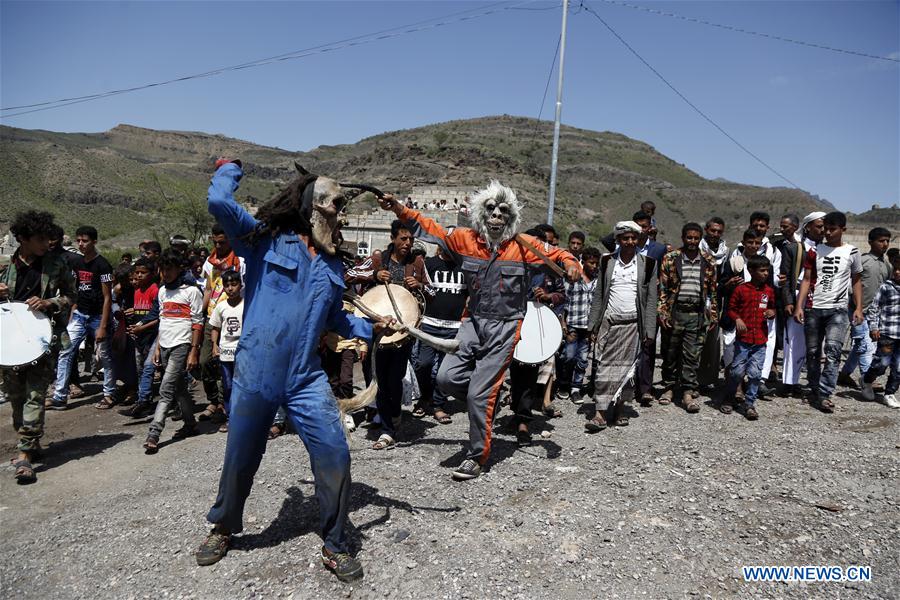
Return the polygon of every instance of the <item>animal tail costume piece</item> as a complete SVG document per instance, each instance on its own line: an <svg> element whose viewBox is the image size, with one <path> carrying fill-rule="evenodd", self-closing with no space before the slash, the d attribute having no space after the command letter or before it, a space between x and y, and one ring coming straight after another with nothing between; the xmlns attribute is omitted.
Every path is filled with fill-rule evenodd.
<svg viewBox="0 0 900 600"><path fill-rule="evenodd" d="M437 385L447 395L467 399L470 424L468 457L483 465L490 455L492 422L501 385L519 339L521 323L524 316L529 285L535 271L544 267L543 259L515 240L521 220L521 206L513 190L493 180L487 187L476 194L470 203L471 228L456 228L449 234L437 223L414 210L398 206L394 208L400 219L408 223L418 238L436 244L461 267L469 293L468 315L463 319L457 338L459 351L445 357L437 376ZM542 250L549 260L580 268L577 259L566 251L550 246L531 236L523 235L522 239Z"/></svg>

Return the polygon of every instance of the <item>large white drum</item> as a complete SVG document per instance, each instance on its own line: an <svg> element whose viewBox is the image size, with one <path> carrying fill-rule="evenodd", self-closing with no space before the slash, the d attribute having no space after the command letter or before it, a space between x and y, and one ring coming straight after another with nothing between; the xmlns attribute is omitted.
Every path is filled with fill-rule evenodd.
<svg viewBox="0 0 900 600"><path fill-rule="evenodd" d="M421 319L422 311L419 302L414 294L402 286L389 283L391 292L398 306L401 318L397 319L404 324L417 327ZM360 301L372 310L380 315L389 316L396 318L394 308L387 291L387 286L379 284L373 287L360 297ZM380 347L391 348L400 348L406 341L409 336L408 332L404 330L383 337L380 342ZM355 311L357 316L362 318L366 315L358 307Z"/></svg>
<svg viewBox="0 0 900 600"><path fill-rule="evenodd" d="M0 367L21 367L31 365L50 352L50 348L52 337L52 329L51 320L42 312L28 310L27 304L19 302L0 303Z"/></svg>
<svg viewBox="0 0 900 600"><path fill-rule="evenodd" d="M516 346L513 357L517 361L524 364L537 365L544 362L555 354L561 345L563 338L562 327L556 314L547 306L535 301L529 301L522 325L520 339Z"/></svg>

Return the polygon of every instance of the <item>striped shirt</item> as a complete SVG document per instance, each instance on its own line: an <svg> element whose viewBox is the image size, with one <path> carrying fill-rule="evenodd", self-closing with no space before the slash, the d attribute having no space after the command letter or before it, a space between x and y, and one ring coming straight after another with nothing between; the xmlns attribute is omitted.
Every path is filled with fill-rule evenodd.
<svg viewBox="0 0 900 600"><path fill-rule="evenodd" d="M179 345L191 343L192 329L203 329L202 296L199 289L195 286L183 283L178 287L173 289L163 286L159 288L158 297L160 309L159 339L158 343L161 348L172 348Z"/></svg>
<svg viewBox="0 0 900 600"><path fill-rule="evenodd" d="M686 255L682 254L682 270L681 283L678 295L676 301L683 304L701 304L701 257L699 253L692 261Z"/></svg>

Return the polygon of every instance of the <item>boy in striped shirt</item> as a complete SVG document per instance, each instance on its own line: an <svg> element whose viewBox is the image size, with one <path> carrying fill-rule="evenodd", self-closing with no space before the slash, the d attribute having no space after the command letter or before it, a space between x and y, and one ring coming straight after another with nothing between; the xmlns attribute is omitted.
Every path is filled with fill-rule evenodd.
<svg viewBox="0 0 900 600"><path fill-rule="evenodd" d="M155 454L158 450L158 442L165 424L166 414L171 404L178 399L185 424L173 434L173 439L183 439L197 434L194 416L194 402L188 390L185 372L195 369L199 362L199 353L203 331L203 297L197 286L185 282L182 278L184 267L182 258L171 250L166 250L158 262L163 285L159 289L158 297L160 316L158 344L154 356L154 363L163 368L164 372L160 387L160 399L145 442L143 446L147 454Z"/></svg>

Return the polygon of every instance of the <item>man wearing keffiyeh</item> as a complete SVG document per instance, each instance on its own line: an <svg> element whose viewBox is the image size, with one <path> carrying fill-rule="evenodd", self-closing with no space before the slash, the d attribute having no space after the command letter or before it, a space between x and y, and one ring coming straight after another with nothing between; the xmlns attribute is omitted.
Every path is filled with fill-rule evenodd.
<svg viewBox="0 0 900 600"><path fill-rule="evenodd" d="M224 414L218 386L219 370L212 356L211 328L209 324L209 320L220 298L224 298L224 289L220 275L229 270L234 270L240 273L242 282L245 274L244 260L236 255L226 234L220 225L216 224L212 227L211 238L214 247L213 251L204 263L202 269L202 277L205 281L203 301L205 320L204 335L200 355L201 378L208 405L198 417L201 421L215 416L223 420Z"/></svg>

